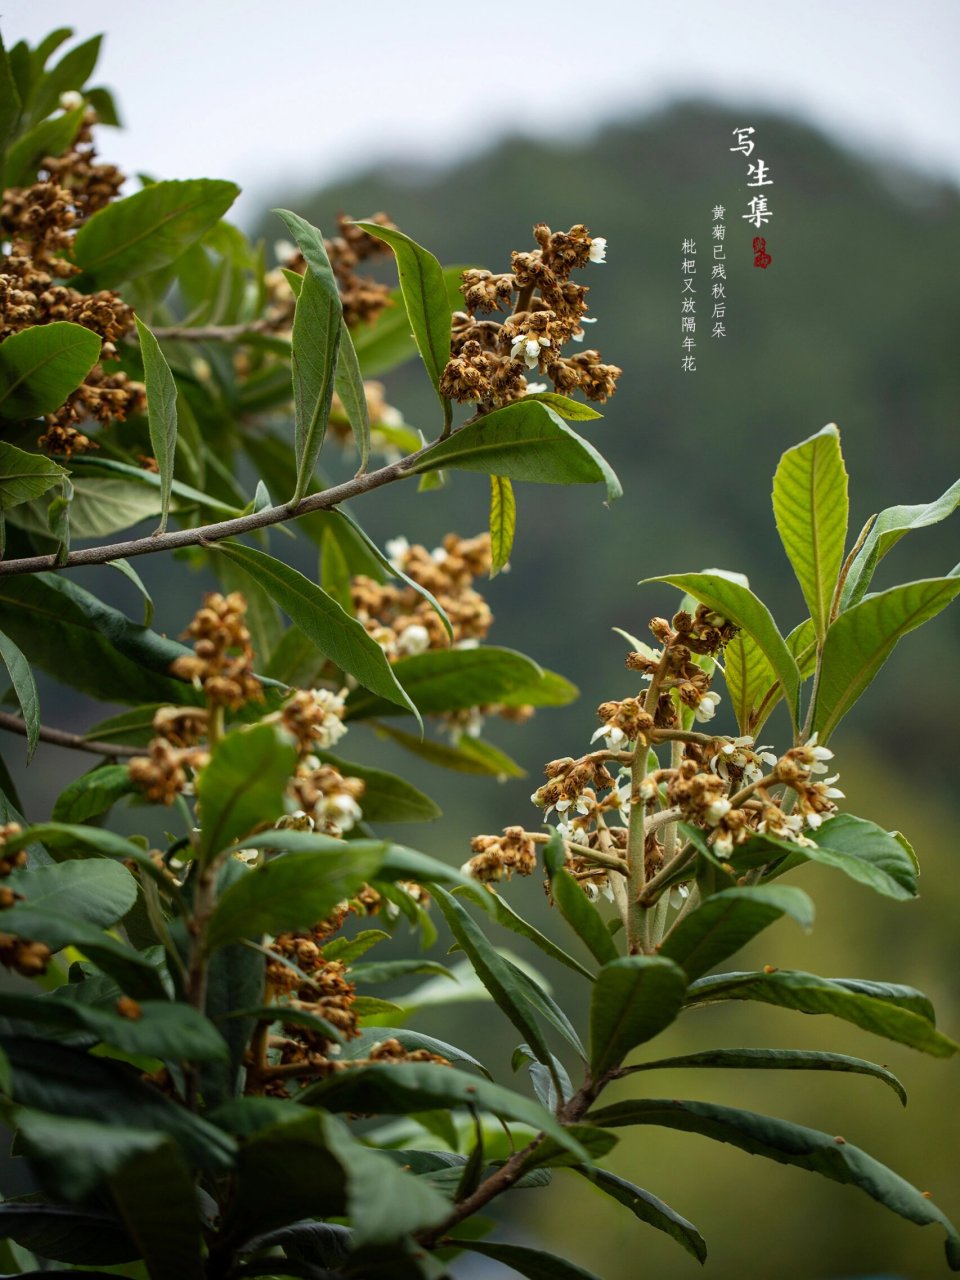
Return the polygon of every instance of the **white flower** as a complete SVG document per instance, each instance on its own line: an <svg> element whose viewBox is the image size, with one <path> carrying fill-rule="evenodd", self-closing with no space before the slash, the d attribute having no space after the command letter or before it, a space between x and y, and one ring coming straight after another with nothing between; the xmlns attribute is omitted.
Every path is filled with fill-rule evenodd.
<svg viewBox="0 0 960 1280"><path fill-rule="evenodd" d="M533 382L527 384L523 393L526 395L540 394L548 390L548 383L541 383Z"/></svg>
<svg viewBox="0 0 960 1280"><path fill-rule="evenodd" d="M453 646L453 648L461 650L470 650L478 648L480 643L478 638L466 638L456 642Z"/></svg>
<svg viewBox="0 0 960 1280"><path fill-rule="evenodd" d="M606 724L597 729L591 737L590 741L593 743L602 737L606 739L607 747L612 750L618 749L628 740L623 730L616 726L611 724Z"/></svg>
<svg viewBox="0 0 960 1280"><path fill-rule="evenodd" d="M591 240L589 255L589 261L596 263L602 263L606 261L606 252L607 240L603 237L596 237Z"/></svg>
<svg viewBox="0 0 960 1280"><path fill-rule="evenodd" d="M405 424L402 412L396 406L384 405L379 415L378 424L390 427L399 427Z"/></svg>
<svg viewBox="0 0 960 1280"><path fill-rule="evenodd" d="M669 904L671 907L678 908L682 906L689 895L689 888L687 884L679 884L672 887L669 892Z"/></svg>
<svg viewBox="0 0 960 1280"><path fill-rule="evenodd" d="M728 832L721 832L715 839L712 846L715 853L724 858L729 857L733 850L734 843L732 834Z"/></svg>
<svg viewBox="0 0 960 1280"><path fill-rule="evenodd" d="M70 90L61 94L59 100L59 104L62 110L66 112L72 111L83 105L84 101L83 95L79 92L75 90Z"/></svg>
<svg viewBox="0 0 960 1280"><path fill-rule="evenodd" d="M437 564L442 564L448 559L448 553L444 547L436 547L431 553L431 559Z"/></svg>
<svg viewBox="0 0 960 1280"><path fill-rule="evenodd" d="M427 629L420 624L413 624L405 629L397 638L397 648L399 652L409 655L413 655L425 652L430 647L430 635Z"/></svg>
<svg viewBox="0 0 960 1280"><path fill-rule="evenodd" d="M399 536L388 540L385 545L386 556L394 568L402 569L404 563L411 546L406 537Z"/></svg>
<svg viewBox="0 0 960 1280"><path fill-rule="evenodd" d="M522 358L528 368L534 368L538 366L541 353L541 349L551 345L551 340L547 337L520 333L514 338L511 348L511 359L518 359Z"/></svg>
<svg viewBox="0 0 960 1280"><path fill-rule="evenodd" d="M349 730L343 722L346 689L337 694L325 689L315 689L310 691L316 708L322 715L322 719L313 723L311 727L311 736L316 740L316 744L322 751L335 745Z"/></svg>
<svg viewBox="0 0 960 1280"><path fill-rule="evenodd" d="M593 882L589 880L582 882L582 887L586 895L591 902L595 902L599 895L599 887Z"/></svg>
<svg viewBox="0 0 960 1280"><path fill-rule="evenodd" d="M712 826L717 826L725 815L731 810L731 804L728 799L721 797L714 801L704 809L703 815L707 822Z"/></svg>
<svg viewBox="0 0 960 1280"><path fill-rule="evenodd" d="M297 246L287 239L279 239L274 242L274 253L279 263L286 263L296 257L299 252Z"/></svg>
<svg viewBox="0 0 960 1280"><path fill-rule="evenodd" d="M808 766L811 773L824 773L828 770L825 762L834 758L834 753L827 748L817 745L818 734L814 733L812 737L808 739L804 746L813 756L813 762Z"/></svg>
<svg viewBox="0 0 960 1280"><path fill-rule="evenodd" d="M721 696L713 691L705 693L698 706L695 711L695 717L696 721L703 723L712 719L721 700Z"/></svg>

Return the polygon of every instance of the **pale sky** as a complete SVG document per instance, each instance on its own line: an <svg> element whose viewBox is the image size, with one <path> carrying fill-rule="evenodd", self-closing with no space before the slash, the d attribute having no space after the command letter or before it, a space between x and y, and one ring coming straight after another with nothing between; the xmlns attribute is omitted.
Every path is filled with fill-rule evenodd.
<svg viewBox="0 0 960 1280"><path fill-rule="evenodd" d="M960 0L682 0L678 3L499 0L338 3L250 0L126 0L4 0L0 23L8 47L23 35L34 42L55 26L74 25L80 37L107 32L99 77L117 91L127 130L102 140L104 157L162 178L205 176L233 178L246 188L237 211L249 220L280 183L310 188L379 160L462 158L505 131L555 136L684 96L712 97L795 112L841 139L960 182Z"/></svg>

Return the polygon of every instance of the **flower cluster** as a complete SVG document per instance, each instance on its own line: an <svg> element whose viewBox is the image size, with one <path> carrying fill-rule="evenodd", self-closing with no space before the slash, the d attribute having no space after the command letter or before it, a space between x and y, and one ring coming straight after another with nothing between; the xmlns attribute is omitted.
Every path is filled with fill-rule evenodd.
<svg viewBox="0 0 960 1280"><path fill-rule="evenodd" d="M201 689L209 705L226 707L235 710L252 700L262 700L262 687L253 672L253 653L250 634L245 622L246 602L240 593L235 592L225 596L217 592L206 594L203 605L186 629L185 636L194 639L194 655L178 657L171 665L171 674Z"/></svg>
<svg viewBox="0 0 960 1280"><path fill-rule="evenodd" d="M4 190L0 210L0 227L5 249L0 274L0 340L30 326L64 320L84 326L102 337L100 361L118 359L117 343L131 331L134 321L133 311L110 289L83 294L64 282L80 271L72 262L72 238L83 221L115 198L125 178L113 165L96 163L91 131L97 116L88 108L74 140L61 155L43 157L37 181L28 187ZM103 425L144 409L144 386L119 370L109 373L97 362L84 381L55 413L48 416L39 444L49 452L68 457L97 447L80 427L91 418Z"/></svg>
<svg viewBox="0 0 960 1280"><path fill-rule="evenodd" d="M498 274L472 268L463 272L461 288L467 309L453 315L451 357L441 377L441 391L460 402L477 402L480 413L513 402L535 389L526 379L532 370L551 379L557 391L566 394L580 389L588 399L604 402L613 393L622 370L602 362L598 351L591 349L565 356L562 349L571 341L581 342L593 318L586 315L588 287L571 282L571 271L605 260L606 240L591 236L587 228L579 223L566 232L554 232L542 222L532 229L538 248L528 252L513 252L511 272ZM503 320L479 318L503 310L511 313Z"/></svg>
<svg viewBox="0 0 960 1280"><path fill-rule="evenodd" d="M289 793L297 807L294 813L278 822L278 826L316 831L339 838L362 820L362 810L359 803L365 789L364 780L354 777L344 777L339 770L330 765L322 764L316 756L307 755L301 761L289 787Z"/></svg>

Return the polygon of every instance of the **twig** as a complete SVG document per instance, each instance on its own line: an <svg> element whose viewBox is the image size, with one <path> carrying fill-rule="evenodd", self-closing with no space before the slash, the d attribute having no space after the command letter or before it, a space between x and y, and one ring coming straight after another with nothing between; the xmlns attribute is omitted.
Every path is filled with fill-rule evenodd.
<svg viewBox="0 0 960 1280"><path fill-rule="evenodd" d="M257 512L208 525L72 552L61 565L57 564L55 555L36 556L0 562L0 577L110 562L114 560L197 545L206 545L294 519L317 511L328 510L351 498L413 474L412 465L432 447L426 447L392 464L304 498L296 506L284 505L269 507Z"/></svg>
<svg viewBox="0 0 960 1280"><path fill-rule="evenodd" d="M61 747L83 751L94 754L119 757L130 757L143 754L141 748L120 744L115 744L89 739L79 735L47 726L41 726L38 734L39 740ZM28 732L25 722L17 716L4 712L0 712L0 729L26 737Z"/></svg>

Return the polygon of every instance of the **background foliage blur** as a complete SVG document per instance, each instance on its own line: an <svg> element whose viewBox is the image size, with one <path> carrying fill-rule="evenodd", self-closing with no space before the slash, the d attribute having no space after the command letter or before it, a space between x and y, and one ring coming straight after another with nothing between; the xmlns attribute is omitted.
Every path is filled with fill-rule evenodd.
<svg viewBox="0 0 960 1280"><path fill-rule="evenodd" d="M594 437L624 482L625 498L611 511L584 489L557 516L548 490L518 487L519 524L512 568L486 592L498 618L491 640L529 652L580 685L582 700L520 727L491 725L491 735L529 770L530 780L498 783L421 766L411 775L446 811L417 845L459 865L474 833L537 819L528 799L544 760L585 750L599 701L635 692L615 625L642 636L647 617L671 610L673 593L635 585L650 574L718 566L745 572L786 631L802 618L800 596L774 536L769 481L781 451L835 420L852 480L852 529L883 506L934 499L960 472L957 444L960 191L896 165L868 163L792 120L697 102L613 125L575 146L510 139L463 165L429 171L393 164L318 192L290 186L274 199L327 230L340 211L362 217L380 208L445 262L507 269L511 248L526 249L534 221L560 228L581 220L609 241L607 265L590 271L591 340L625 372ZM903 645L833 746L851 807L909 835L922 861L924 891L918 904L887 903L844 879L809 868L801 881L819 905L817 928L810 938L781 923L752 952L750 962L913 982L932 996L947 1034L960 1035L955 834L960 816L953 728L960 710L955 661L960 615L955 609ZM624 1136L610 1163L696 1221L708 1239L712 1277L940 1276L943 1269L940 1233L912 1231L860 1195L729 1152L723 1160L689 1136L643 1129ZM958 1065L885 1048L912 1097L905 1114L888 1094L854 1078L709 1076L710 1096L842 1133L928 1190L954 1218L960 1211ZM547 1219L517 1221L515 1239L539 1242L616 1280L638 1274L682 1280L698 1269L673 1243L615 1213L580 1179L559 1177ZM448 488L417 497L412 486L395 486L361 513L371 533L435 545L448 528L469 535L484 526L487 478L459 474ZM873 1054L871 1037L843 1024L797 1023L764 1007L702 1012L662 1050L757 1043L763 1018L765 1043ZM769 271L753 270L744 157L730 153L731 129L748 123L772 172ZM882 568L875 586L949 571L960 558L955 522L905 539ZM728 338L710 339L705 288L712 208L727 207ZM696 238L701 260L697 374L680 373L681 239ZM187 598L169 566L156 556L137 563L158 603L158 625L173 634L188 620L205 583ZM28 816L39 821L76 762L45 746L28 778L15 768ZM433 433L437 402L413 364L388 380L388 395L410 422ZM418 1024L508 1065L511 1033L492 1052L488 1021L466 1004L457 1028L426 1014ZM47 718L66 728L86 728L90 711L62 690L47 689ZM349 754L410 771L410 762L357 726ZM535 883L507 889L542 922L549 916ZM652 1083L665 1096L689 1092L690 1082L674 1074ZM78 581L102 591L105 571L84 570ZM274 218L256 228L270 242L283 230ZM495 1277L500 1269L480 1262L469 1275ZM139 816L131 810L120 821L136 830ZM765 737L785 731L775 716Z"/></svg>

